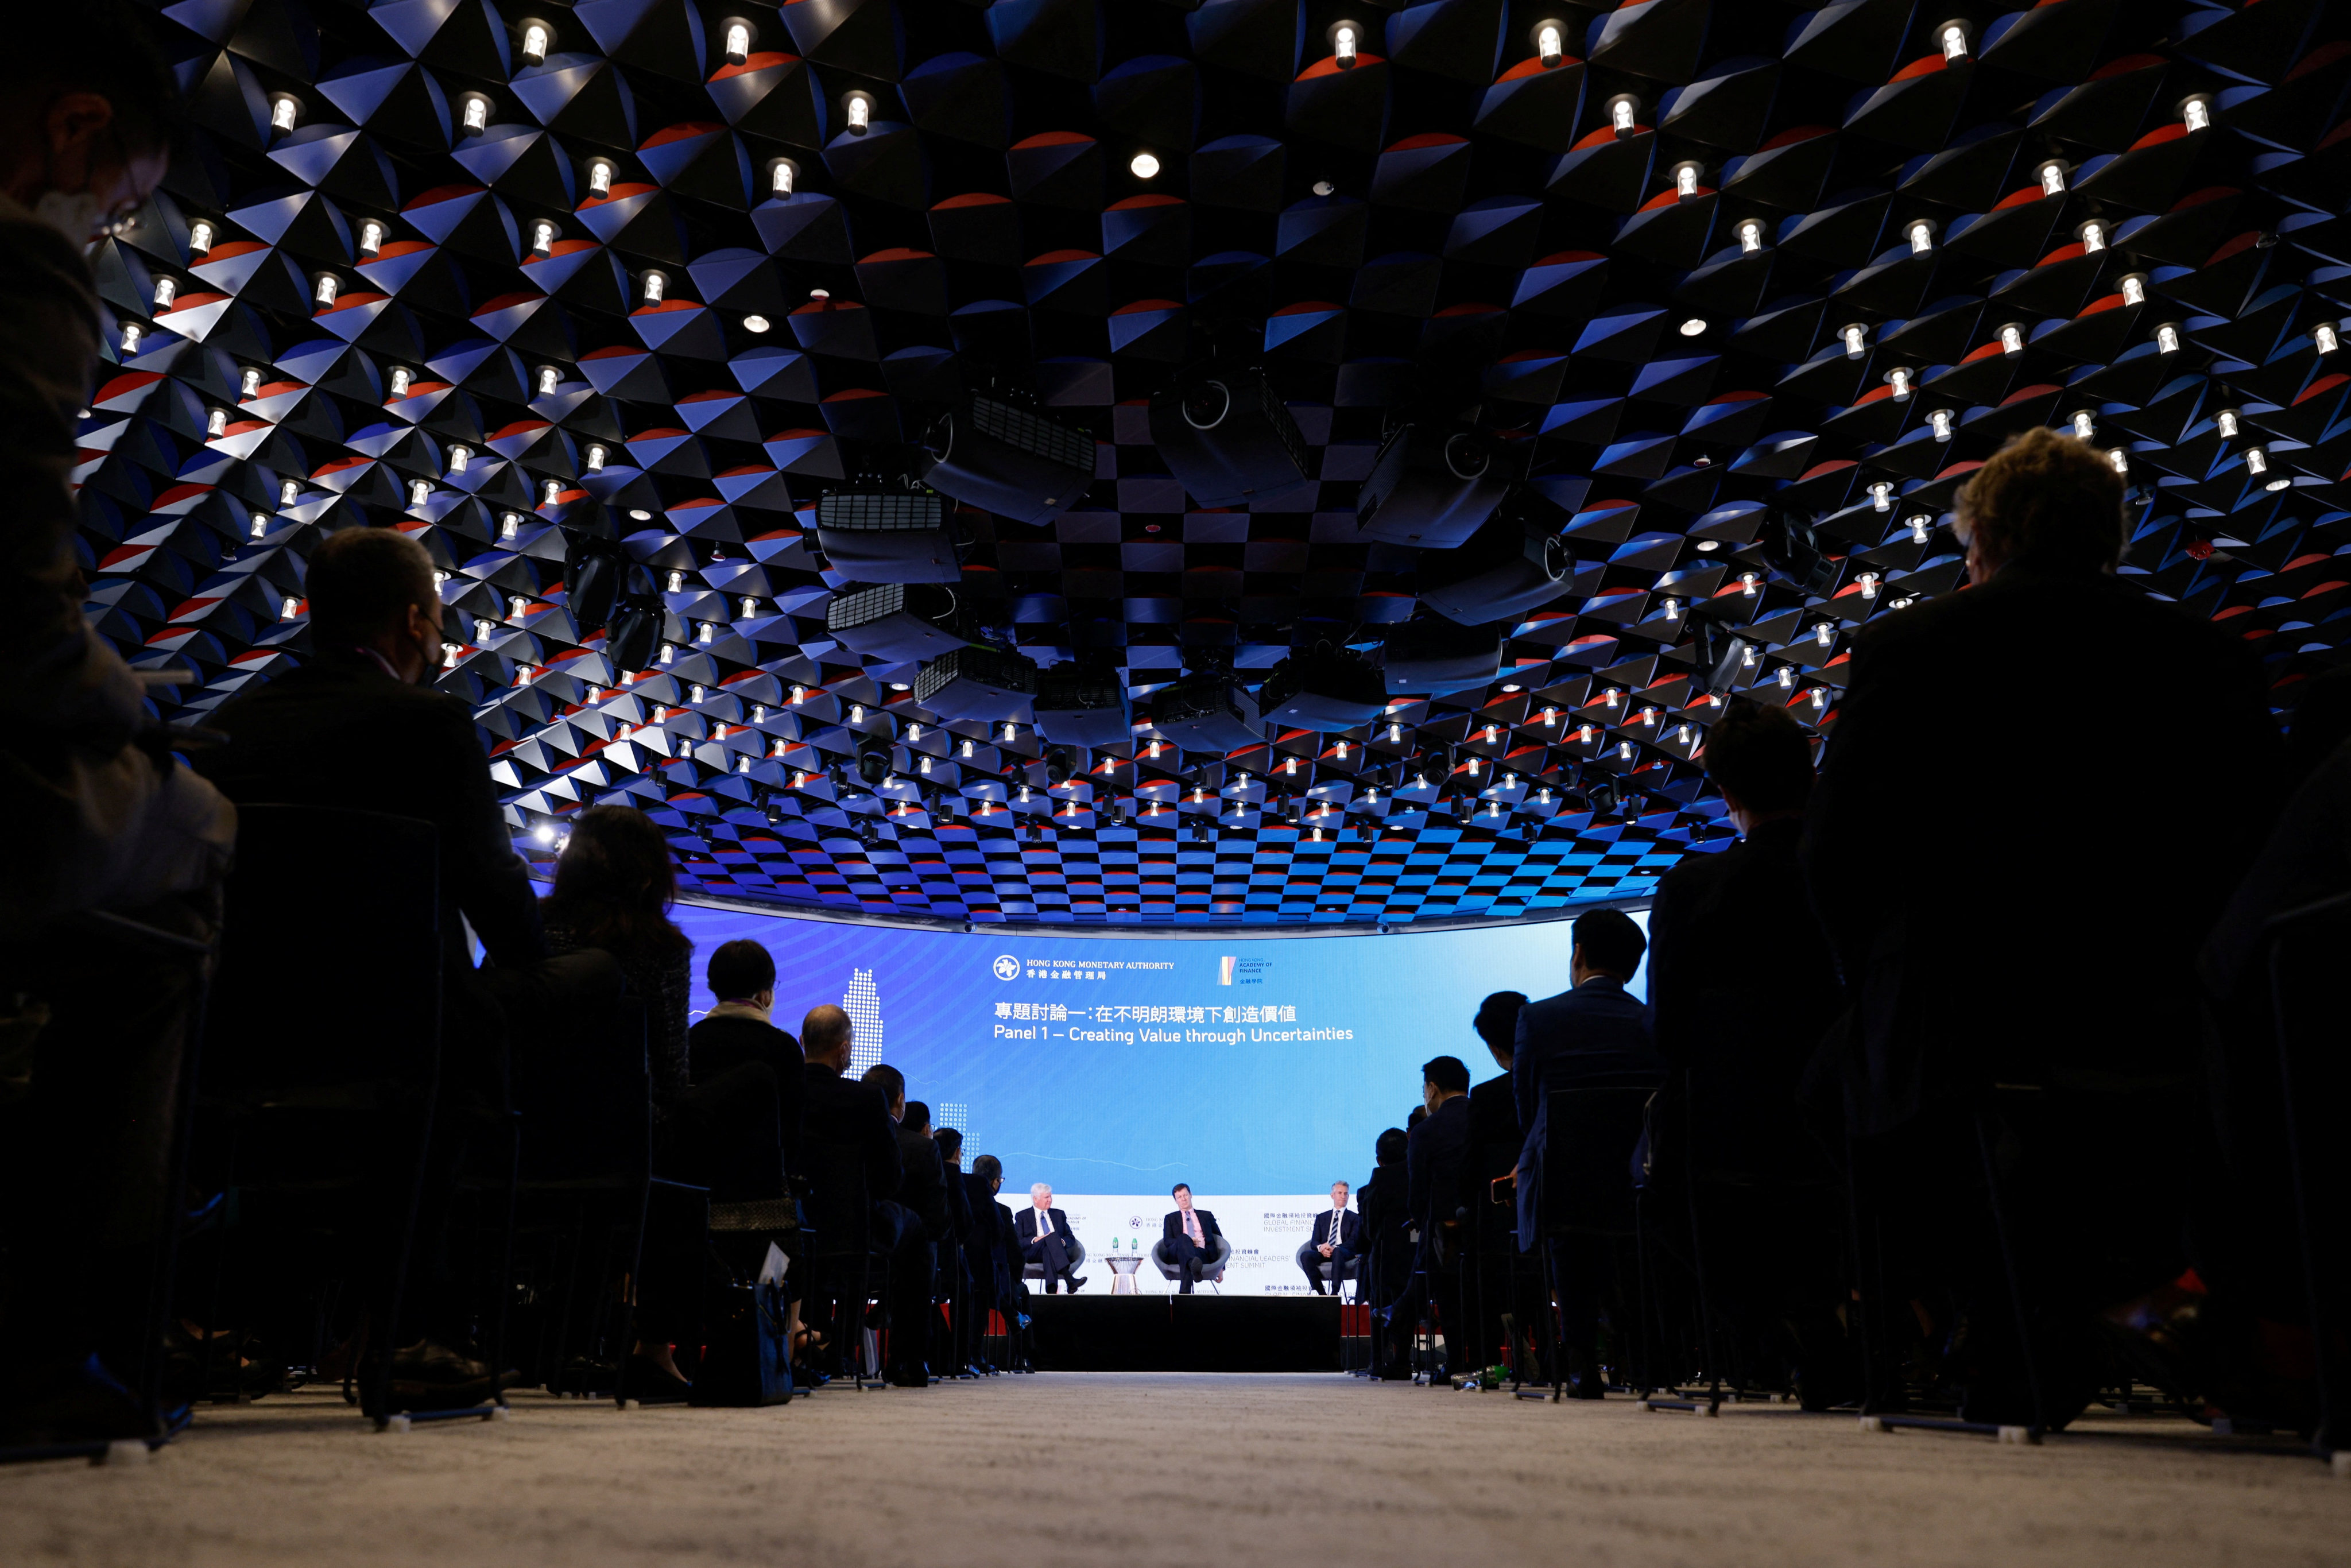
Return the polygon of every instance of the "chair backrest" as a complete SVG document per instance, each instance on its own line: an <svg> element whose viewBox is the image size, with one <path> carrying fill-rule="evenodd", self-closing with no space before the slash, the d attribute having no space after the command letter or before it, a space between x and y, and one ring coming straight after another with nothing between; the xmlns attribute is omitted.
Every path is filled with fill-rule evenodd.
<svg viewBox="0 0 2351 1568"><path fill-rule="evenodd" d="M648 1057L649 1020L644 998L626 991L600 1009L598 1018L561 1032L559 1058L517 1058L513 1086L516 1108L523 1114L523 1180L533 1184L626 1179L640 1180L653 1169L653 1115Z"/></svg>
<svg viewBox="0 0 2351 1568"><path fill-rule="evenodd" d="M1542 1221L1545 1230L1629 1235L1635 1228L1635 1189L1631 1160L1645 1129L1647 1104L1656 1090L1654 1082L1557 1089L1547 1093L1542 1152Z"/></svg>
<svg viewBox="0 0 2351 1568"><path fill-rule="evenodd" d="M263 803L240 808L235 862L227 883L221 963L209 1002L203 1072L206 1092L247 1095L284 1090L389 1082L430 1088L437 1066L442 1002L436 829L429 821L338 808Z"/></svg>
<svg viewBox="0 0 2351 1568"><path fill-rule="evenodd" d="M832 1257L853 1256L871 1250L871 1206L862 1149L852 1144L808 1139L801 1147L809 1186L807 1207L813 1235L810 1247L812 1255Z"/></svg>

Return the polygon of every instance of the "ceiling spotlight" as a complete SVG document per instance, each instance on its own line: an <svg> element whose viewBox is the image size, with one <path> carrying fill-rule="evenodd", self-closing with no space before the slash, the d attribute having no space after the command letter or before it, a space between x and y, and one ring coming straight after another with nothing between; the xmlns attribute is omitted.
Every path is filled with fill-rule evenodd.
<svg viewBox="0 0 2351 1568"><path fill-rule="evenodd" d="M742 325L746 330L754 334L763 334L769 330L771 323L764 315L753 314L745 317Z"/></svg>
<svg viewBox="0 0 2351 1568"><path fill-rule="evenodd" d="M2199 94L2187 99L2181 105L2181 118L2185 129L2190 132L2209 128L2211 122L2210 100Z"/></svg>
<svg viewBox="0 0 2351 1568"><path fill-rule="evenodd" d="M1760 220L1750 218L1740 223L1737 229L1742 254L1750 254L1761 250L1763 246L1763 226Z"/></svg>
<svg viewBox="0 0 2351 1568"><path fill-rule="evenodd" d="M1612 129L1619 138L1634 133L1637 127L1638 98L1629 94L1621 94L1611 99L1606 106L1610 113Z"/></svg>
<svg viewBox="0 0 2351 1568"><path fill-rule="evenodd" d="M542 23L532 21L525 24L523 29L521 53L526 64L536 65L543 63L549 48L550 36L549 28Z"/></svg>
<svg viewBox="0 0 2351 1568"><path fill-rule="evenodd" d="M862 136L869 131L871 122L871 102L862 93L851 93L844 103L847 128L852 134Z"/></svg>
<svg viewBox="0 0 2351 1568"><path fill-rule="evenodd" d="M1707 329L1708 324L1705 319L1694 317L1682 321L1679 329L1680 334L1685 337L1696 337L1703 334Z"/></svg>
<svg viewBox="0 0 2351 1568"><path fill-rule="evenodd" d="M1940 30L1939 40L1944 58L1948 62L1955 62L1967 58L1968 37L1965 26L1955 21L1945 25Z"/></svg>
<svg viewBox="0 0 2351 1568"><path fill-rule="evenodd" d="M1712 553L1719 549L1719 541L1708 538L1698 541L1696 548L1699 551L1705 553Z"/></svg>
<svg viewBox="0 0 2351 1568"><path fill-rule="evenodd" d="M1545 22L1538 26L1537 38L1538 57L1546 68L1555 68L1561 64L1563 57L1563 40L1561 27L1556 23Z"/></svg>
<svg viewBox="0 0 2351 1568"><path fill-rule="evenodd" d="M1130 163L1130 171L1137 179L1145 180L1155 179L1161 170L1160 161L1152 153L1144 152L1134 155Z"/></svg>
<svg viewBox="0 0 2351 1568"><path fill-rule="evenodd" d="M1330 35L1333 49L1333 61L1337 69L1351 70L1356 65L1359 37L1358 27L1351 22L1342 22L1333 26Z"/></svg>
<svg viewBox="0 0 2351 1568"><path fill-rule="evenodd" d="M651 520L652 515L650 511L641 508L632 508L628 515L632 520L642 522Z"/></svg>
<svg viewBox="0 0 2351 1568"><path fill-rule="evenodd" d="M1335 185L1328 180L1317 180L1311 188L1317 197L1328 197L1335 193Z"/></svg>

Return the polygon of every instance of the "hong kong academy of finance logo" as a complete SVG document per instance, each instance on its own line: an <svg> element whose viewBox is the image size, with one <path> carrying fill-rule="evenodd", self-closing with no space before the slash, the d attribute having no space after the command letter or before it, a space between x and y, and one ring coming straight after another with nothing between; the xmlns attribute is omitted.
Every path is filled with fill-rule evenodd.
<svg viewBox="0 0 2351 1568"><path fill-rule="evenodd" d="M993 972L999 980L1008 981L1018 977L1021 971L1020 962L1015 957L1010 956L999 956L994 961L992 967Z"/></svg>

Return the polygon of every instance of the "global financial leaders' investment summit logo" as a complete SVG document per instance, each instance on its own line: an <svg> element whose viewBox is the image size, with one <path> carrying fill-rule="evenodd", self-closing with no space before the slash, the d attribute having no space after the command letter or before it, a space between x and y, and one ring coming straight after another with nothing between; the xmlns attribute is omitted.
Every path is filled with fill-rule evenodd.
<svg viewBox="0 0 2351 1568"><path fill-rule="evenodd" d="M1020 962L1015 957L1009 955L998 956L993 962L992 971L1000 981L1009 981L1018 977L1021 971Z"/></svg>
<svg viewBox="0 0 2351 1568"><path fill-rule="evenodd" d="M1234 983L1237 960L1236 956L1224 956L1219 958L1219 974L1218 982L1219 986L1231 987Z"/></svg>

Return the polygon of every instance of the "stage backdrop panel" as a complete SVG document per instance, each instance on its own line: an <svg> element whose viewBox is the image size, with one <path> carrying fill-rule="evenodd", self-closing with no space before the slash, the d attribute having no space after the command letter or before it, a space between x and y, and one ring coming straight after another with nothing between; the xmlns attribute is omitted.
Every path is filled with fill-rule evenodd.
<svg viewBox="0 0 2351 1568"><path fill-rule="evenodd" d="M911 1095L967 1134L966 1156L992 1153L1005 1164L1004 1201L1018 1208L1036 1180L1090 1197L1080 1237L1100 1252L1113 1235L1155 1239L1172 1184L1186 1180L1236 1241L1236 1276L1259 1289L1304 1287L1289 1259L1334 1180L1363 1181L1380 1130L1401 1125L1418 1101L1421 1063L1441 1052L1460 1056L1479 1081L1497 1071L1469 1022L1487 993L1513 988L1539 998L1567 988L1571 935L1567 920L1392 935L1215 940L1012 935L883 927L681 904L675 916L696 943L695 1016L714 1005L701 971L718 943L746 936L768 946L779 967L775 1021L791 1030L810 1006L841 1004L857 1021L856 1071L883 1060L905 1072Z"/></svg>

